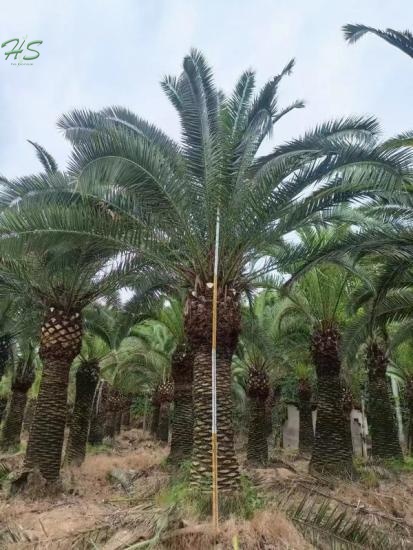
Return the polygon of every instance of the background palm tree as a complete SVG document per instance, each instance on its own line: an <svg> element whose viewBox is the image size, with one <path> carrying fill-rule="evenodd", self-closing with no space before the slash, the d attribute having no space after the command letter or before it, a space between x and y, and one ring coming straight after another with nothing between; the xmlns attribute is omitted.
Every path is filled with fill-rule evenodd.
<svg viewBox="0 0 413 550"><path fill-rule="evenodd" d="M23 346L19 346L19 350L15 352L13 360L11 388L11 393L9 398L4 420L1 431L0 440L0 448L6 451L15 448L19 446L24 414L26 406L28 393L35 379L35 370L38 365L38 361L36 361L36 353L33 345L30 341Z"/></svg>
<svg viewBox="0 0 413 550"><path fill-rule="evenodd" d="M320 473L327 472L343 475L353 475L351 440L349 441L346 425L350 420L345 417L342 405L343 387L341 380L341 359L340 355L341 333L345 319L345 305L351 285L351 279L336 266L320 266L310 271L299 280L289 293L279 317L281 324L286 317L298 318L299 324L304 317L311 329L309 345L311 356L317 375L317 418L314 442L310 465L311 469Z"/></svg>
<svg viewBox="0 0 413 550"><path fill-rule="evenodd" d="M344 37L348 42L353 43L359 40L363 36L370 33L380 37L387 42L396 47L411 57L413 57L413 36L411 32L407 30L402 32L392 29L381 30L360 24L348 24L343 27Z"/></svg>

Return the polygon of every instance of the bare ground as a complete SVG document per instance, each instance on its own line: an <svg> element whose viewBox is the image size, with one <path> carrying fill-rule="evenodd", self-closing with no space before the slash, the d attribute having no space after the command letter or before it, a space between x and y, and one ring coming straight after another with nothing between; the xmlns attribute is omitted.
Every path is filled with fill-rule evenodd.
<svg viewBox="0 0 413 550"><path fill-rule="evenodd" d="M19 495L11 497L0 496L0 549L80 549L121 550L129 548L146 548L207 549L213 547L214 538L208 523L201 523L194 517L176 517L153 497L169 483L171 473L163 466L168 449L153 442L141 431L134 429L120 435L114 449L97 454L89 454L81 468L63 470L65 493L58 496L35 500ZM303 509L328 501L329 509L336 509L376 531L390 537L390 548L413 548L413 473L391 474L378 470L356 483L315 479L308 475L306 461L284 457L270 468L247 471L258 492L269 496L268 505L257 511L249 521L230 518L223 522L215 548L264 549L289 549L330 548L329 543L321 540L314 546L314 534L303 520L303 514L293 517L302 502ZM13 469L19 466L22 455L6 456L0 456L0 462ZM143 545L150 539L153 546Z"/></svg>

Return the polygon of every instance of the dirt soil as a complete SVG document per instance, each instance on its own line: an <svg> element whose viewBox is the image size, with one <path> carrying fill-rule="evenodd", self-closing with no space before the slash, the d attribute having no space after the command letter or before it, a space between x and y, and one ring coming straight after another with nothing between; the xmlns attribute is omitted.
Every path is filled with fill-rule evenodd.
<svg viewBox="0 0 413 550"><path fill-rule="evenodd" d="M168 483L169 475L163 465L169 450L153 442L146 433L133 428L119 436L113 450L103 450L98 454L88 454L83 465L75 469L64 468L63 473L65 492L58 496L34 500L20 495L10 497L0 496L0 549L89 549L110 550L124 550L153 536L153 523L159 522L163 511L144 504L143 496L153 494ZM326 497L346 510L350 510L373 526L395 532L409 538L413 532L413 473L403 473L398 477L375 474L373 481L369 478L370 487L363 481L352 483L340 482L333 485L324 480L315 480L308 475L306 461L286 458L267 469L247 470L257 489L268 494L289 495L293 492L296 501L308 494L322 499ZM266 508L256 513L251 521L230 519L223 523L221 536L215 548L228 549L234 548L245 549L278 549L303 550L313 548L302 536L282 508ZM207 524L197 525L189 518L173 525L161 541L153 541L153 548L200 549L212 548L213 536ZM23 455L2 455L0 462L14 468L18 467ZM401 544L400 548L413 548L413 546Z"/></svg>

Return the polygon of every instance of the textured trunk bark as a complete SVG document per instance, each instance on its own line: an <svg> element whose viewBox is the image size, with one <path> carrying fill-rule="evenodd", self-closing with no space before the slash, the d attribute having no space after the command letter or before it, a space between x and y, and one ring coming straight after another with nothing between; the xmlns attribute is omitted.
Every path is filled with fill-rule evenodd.
<svg viewBox="0 0 413 550"><path fill-rule="evenodd" d="M203 293L192 293L188 295L185 311L185 329L187 338L194 352L194 375L193 388L194 410L194 433L191 474L191 485L210 491L211 473L211 418L212 414L211 375L212 311L212 289L205 288ZM241 320L239 296L234 289L225 288L218 291L217 362L217 378L216 382L217 408L218 483L219 492L234 491L240 487L240 474L234 448L234 438L231 381L231 366L232 356L238 341Z"/></svg>
<svg viewBox="0 0 413 550"><path fill-rule="evenodd" d="M30 398L27 403L25 410L25 412L23 422L23 432L29 432L30 428L34 415L34 413L36 405L36 399L34 398Z"/></svg>
<svg viewBox="0 0 413 550"><path fill-rule="evenodd" d="M153 436L157 436L159 423L160 413L160 405L159 403L155 403L152 407L152 411L151 424L150 431Z"/></svg>
<svg viewBox="0 0 413 550"><path fill-rule="evenodd" d="M383 345L374 340L367 346L367 355L366 359L367 363L369 385L368 392L369 396L368 403L368 415L370 432L372 443L372 457L379 460L396 458L401 460L403 457L398 436L397 422L394 405L390 396L390 389L386 374L388 363L388 356L387 351Z"/></svg>
<svg viewBox="0 0 413 550"><path fill-rule="evenodd" d="M311 454L313 448L314 438L314 434L312 418L312 408L310 400L300 400L299 409L299 451L304 454Z"/></svg>
<svg viewBox="0 0 413 550"><path fill-rule="evenodd" d="M7 405L7 399L5 398L0 398L0 421L1 421L5 413Z"/></svg>
<svg viewBox="0 0 413 550"><path fill-rule="evenodd" d="M12 337L7 333L0 336L0 381L4 375L9 360L11 355L11 351Z"/></svg>
<svg viewBox="0 0 413 550"><path fill-rule="evenodd" d="M39 354L43 363L43 370L34 418L31 426L25 460L25 467L29 469L38 468L42 476L48 481L53 482L59 479L63 443L67 409L67 392L70 366L74 358L80 351L82 335L82 326L80 314L76 312L64 312L50 307L43 324Z"/></svg>
<svg viewBox="0 0 413 550"><path fill-rule="evenodd" d="M403 457L398 436L397 426L394 407L391 401L389 384L386 378L382 377L369 381L369 394L368 415L372 445L372 457L375 459L390 459L394 458L401 459Z"/></svg>
<svg viewBox="0 0 413 550"><path fill-rule="evenodd" d="M322 377L318 376L318 401L316 431L310 465L310 470L322 473L330 473L336 475L348 476L352 477L354 473L352 461L352 451L351 442L348 437L348 431L346 427L348 420L345 416L341 405L342 393L341 381L338 376L330 376Z"/></svg>
<svg viewBox="0 0 413 550"><path fill-rule="evenodd" d="M109 438L112 442L115 436L115 420L116 422L115 415L116 415L115 411L110 410L106 412L104 430L104 436L108 438Z"/></svg>
<svg viewBox="0 0 413 550"><path fill-rule="evenodd" d="M119 409L115 414L115 435L120 434L121 430L121 425L122 413Z"/></svg>
<svg viewBox="0 0 413 550"><path fill-rule="evenodd" d="M130 428L131 421L130 420L130 410L128 407L128 409L123 411L122 413L121 420L121 427L127 430Z"/></svg>
<svg viewBox="0 0 413 550"><path fill-rule="evenodd" d="M176 350L172 359L172 376L174 383L174 398L172 427L171 448L168 460L174 464L179 464L184 460L190 459L192 453L193 439L193 399L192 395L193 375L193 354L184 348Z"/></svg>
<svg viewBox="0 0 413 550"><path fill-rule="evenodd" d="M249 402L249 426L247 446L247 459L256 466L265 466L268 461L268 453L267 430L266 406L265 399L258 397L250 397Z"/></svg>
<svg viewBox="0 0 413 550"><path fill-rule="evenodd" d="M311 347L312 356L316 368L318 383L318 401L316 431L310 465L310 471L347 477L353 477L355 473L352 461L352 447L348 437L348 432L346 428L346 420L343 409L343 390L339 376L341 367L339 356L339 349L340 335L338 329L334 324L326 323L313 333Z"/></svg>
<svg viewBox="0 0 413 550"><path fill-rule="evenodd" d="M170 402L163 402L160 406L159 422L158 425L157 438L164 443L168 443L169 431L169 422Z"/></svg>
<svg viewBox="0 0 413 550"><path fill-rule="evenodd" d="M81 363L76 374L76 394L73 415L68 440L66 451L66 463L80 466L83 462L85 457L93 400L94 395L99 377L98 361L93 362Z"/></svg>
<svg viewBox="0 0 413 550"><path fill-rule="evenodd" d="M7 408L0 438L0 449L4 450L8 450L18 446L20 443L20 437L22 429L23 420L27 399L27 392L15 390L11 394Z"/></svg>
<svg viewBox="0 0 413 550"><path fill-rule="evenodd" d="M108 395L108 386L107 382L100 381L94 395L92 409L90 427L88 437L88 442L93 445L98 445L102 444L104 435L105 419Z"/></svg>
<svg viewBox="0 0 413 550"><path fill-rule="evenodd" d="M212 413L211 406L211 357L209 348L201 348L195 353L194 366L194 435L191 476L193 484L206 489L210 487L211 471L211 417ZM220 491L225 491L237 489L239 484L239 469L234 448L234 436L232 412L231 385L231 363L232 353L227 354L218 351L217 358L217 422L218 462L218 483Z"/></svg>

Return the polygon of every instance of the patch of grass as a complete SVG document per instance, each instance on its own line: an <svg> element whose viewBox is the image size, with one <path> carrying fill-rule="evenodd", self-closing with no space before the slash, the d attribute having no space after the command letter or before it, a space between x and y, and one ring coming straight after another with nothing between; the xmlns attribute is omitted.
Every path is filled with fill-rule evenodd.
<svg viewBox="0 0 413 550"><path fill-rule="evenodd" d="M92 445L88 443L87 446L87 454L95 455L108 453L111 452L112 448L111 446L104 443L97 445Z"/></svg>
<svg viewBox="0 0 413 550"><path fill-rule="evenodd" d="M378 488L380 484L378 477L375 471L371 469L364 469L360 471L360 483L366 487L368 489Z"/></svg>
<svg viewBox="0 0 413 550"><path fill-rule="evenodd" d="M156 501L159 506L174 506L178 509L186 516L196 517L197 519L202 520L211 515L211 494L207 491L204 492L192 487L190 483L190 463L184 463L166 488L157 495ZM264 507L265 503L264 497L259 494L257 490L246 476L242 476L240 490L235 493L230 495L223 493L219 494L219 512L221 517L225 518L231 516L244 519L250 519L256 511Z"/></svg>
<svg viewBox="0 0 413 550"><path fill-rule="evenodd" d="M413 457L406 457L403 459L395 459L386 461L385 465L390 469L393 471L398 472L413 472Z"/></svg>

